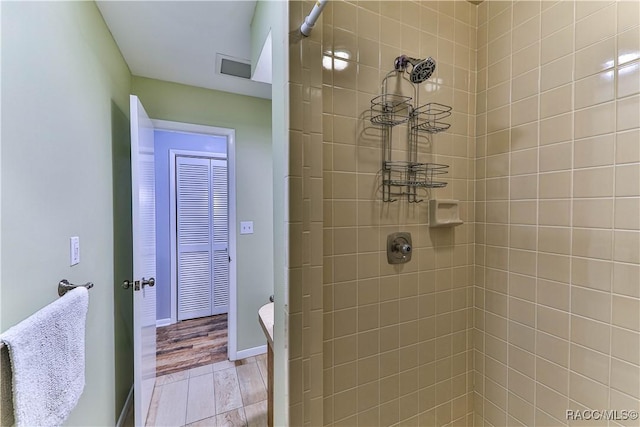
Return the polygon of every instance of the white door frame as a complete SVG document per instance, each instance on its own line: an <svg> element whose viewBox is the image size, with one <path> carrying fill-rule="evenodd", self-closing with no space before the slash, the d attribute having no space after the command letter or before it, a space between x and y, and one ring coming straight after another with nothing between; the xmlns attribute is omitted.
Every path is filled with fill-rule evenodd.
<svg viewBox="0 0 640 427"><path fill-rule="evenodd" d="M232 129L161 120L152 120L156 130L199 134L226 137L227 143L227 152L226 156L228 172L229 244L229 255L231 259L229 266L229 302L227 356L229 360L233 361L237 359L237 297L236 242L236 194L235 129ZM177 301L176 260L176 237L174 232L170 233L171 239L171 323L177 323ZM175 155L182 155L201 156L213 158L222 158L219 153L172 149L170 153L170 176L175 176ZM170 201L171 209L170 222L172 231L176 229L175 201L175 185L170 185Z"/></svg>

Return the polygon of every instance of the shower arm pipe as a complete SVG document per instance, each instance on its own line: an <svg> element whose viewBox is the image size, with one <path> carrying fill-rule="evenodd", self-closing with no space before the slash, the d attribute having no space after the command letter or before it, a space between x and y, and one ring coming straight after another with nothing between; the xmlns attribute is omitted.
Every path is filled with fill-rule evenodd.
<svg viewBox="0 0 640 427"><path fill-rule="evenodd" d="M318 0L309 14L304 20L300 28L300 31L303 36L307 37L310 35L313 28L322 11L327 4L328 0Z"/></svg>

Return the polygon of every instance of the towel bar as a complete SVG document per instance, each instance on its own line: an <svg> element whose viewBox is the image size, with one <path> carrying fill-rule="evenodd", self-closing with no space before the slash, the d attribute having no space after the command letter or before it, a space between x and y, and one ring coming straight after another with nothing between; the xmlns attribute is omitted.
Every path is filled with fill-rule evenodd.
<svg viewBox="0 0 640 427"><path fill-rule="evenodd" d="M88 289L90 289L94 286L92 282L88 282L82 285L77 285L71 284L68 280L64 279L58 283L58 294L60 297L64 295L71 290L76 288L79 287L84 287Z"/></svg>

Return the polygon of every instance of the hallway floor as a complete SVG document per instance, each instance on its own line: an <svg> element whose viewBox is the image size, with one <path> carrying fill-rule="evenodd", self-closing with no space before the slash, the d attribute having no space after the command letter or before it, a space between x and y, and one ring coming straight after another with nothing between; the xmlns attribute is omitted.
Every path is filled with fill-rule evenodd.
<svg viewBox="0 0 640 427"><path fill-rule="evenodd" d="M222 361L227 360L227 314L213 316L187 320L171 325L157 328L156 335L157 348L156 355L156 372L157 376L173 373L196 367L203 366Z"/></svg>
<svg viewBox="0 0 640 427"><path fill-rule="evenodd" d="M262 427L267 425L267 358L265 354L233 362L227 360L157 377L146 426L232 426L258 426Z"/></svg>

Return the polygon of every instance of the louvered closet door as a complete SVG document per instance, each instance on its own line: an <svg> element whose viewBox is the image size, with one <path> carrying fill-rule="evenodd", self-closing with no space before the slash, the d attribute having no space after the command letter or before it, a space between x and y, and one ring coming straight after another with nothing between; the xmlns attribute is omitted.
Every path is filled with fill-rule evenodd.
<svg viewBox="0 0 640 427"><path fill-rule="evenodd" d="M210 186L211 181L210 170L210 160L205 158L176 157L177 243L177 256L178 320L182 320L212 315L211 255Z"/></svg>
<svg viewBox="0 0 640 427"><path fill-rule="evenodd" d="M212 192L213 224L212 244L213 262L212 270L213 280L213 291L212 314L216 314L227 313L229 308L229 266L228 243L229 232L228 221L228 200L227 177L227 164L226 160L219 160L211 159Z"/></svg>

